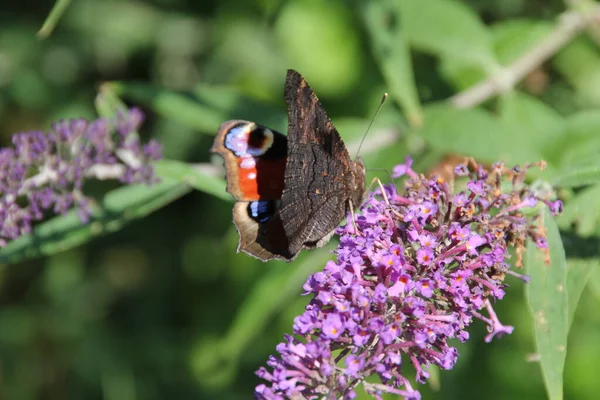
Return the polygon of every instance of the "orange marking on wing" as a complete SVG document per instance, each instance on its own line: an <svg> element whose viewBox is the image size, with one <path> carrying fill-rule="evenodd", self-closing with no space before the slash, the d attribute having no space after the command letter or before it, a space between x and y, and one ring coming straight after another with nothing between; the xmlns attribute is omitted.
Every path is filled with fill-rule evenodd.
<svg viewBox="0 0 600 400"><path fill-rule="evenodd" d="M257 178L251 179L250 177L252 173L256 178L257 174L257 170L256 167L252 168L244 168L238 167L239 188L243 195L245 200L250 201L259 200Z"/></svg>
<svg viewBox="0 0 600 400"><path fill-rule="evenodd" d="M239 187L244 196L244 200L248 201L261 200L273 200L280 199L284 185L284 178L286 162L286 158L282 158L274 160L263 160L259 158L256 162L255 168L241 168L241 159L238 163L238 171Z"/></svg>

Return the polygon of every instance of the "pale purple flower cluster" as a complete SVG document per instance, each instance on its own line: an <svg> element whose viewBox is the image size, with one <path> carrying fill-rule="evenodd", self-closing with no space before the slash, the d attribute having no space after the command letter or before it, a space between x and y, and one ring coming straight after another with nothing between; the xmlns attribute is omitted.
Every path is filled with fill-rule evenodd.
<svg viewBox="0 0 600 400"><path fill-rule="evenodd" d="M143 120L143 113L137 108L118 114L113 120L99 119L91 122L81 119L62 121L54 124L48 133L37 131L14 134L12 138L13 147L0 148L0 247L30 231L34 222L42 220L47 213L64 213L75 206L84 222L89 216L88 205L91 199L83 193L83 183L90 179L117 179L125 183L149 183L157 181L149 161L161 158L161 146L153 140L144 146L140 143L137 131Z"/></svg>
<svg viewBox="0 0 600 400"><path fill-rule="evenodd" d="M450 370L457 360L458 351L447 342L454 337L464 342L470 337L466 329L476 317L488 324L489 332L486 341L512 332L513 327L502 325L493 310L490 300L503 299L505 286L504 278L507 273L527 281L527 277L510 270L508 247L514 247L518 256L514 264L520 266L520 257L528 240L533 240L541 250L547 252L547 243L535 217L526 217L522 209L535 207L540 200L522 182L527 168L508 170L499 162L488 171L472 161L456 168L454 177L449 183L439 177L429 178L416 174L411 168L411 160L407 159L406 163L394 169L394 175L408 175L404 194L397 193L393 184L371 194L353 220L337 230L341 237L336 262L328 262L323 271L311 275L304 286L305 292L314 296L304 313L296 318L293 326L294 336L289 335L277 347L278 357L271 356L267 363L270 368L259 368L257 375L268 382L256 386L255 399L353 399L358 387L379 400L383 393L392 393L408 399L420 399L420 394L405 377L404 368L408 362L416 371L416 381L423 384L429 377L428 369L431 364ZM561 211L562 203L543 200L554 214ZM512 179L512 191L502 192L501 182ZM464 175L465 190L453 194L452 186L460 186ZM378 384L365 378L378 374ZM479 312L487 309L488 317Z"/></svg>

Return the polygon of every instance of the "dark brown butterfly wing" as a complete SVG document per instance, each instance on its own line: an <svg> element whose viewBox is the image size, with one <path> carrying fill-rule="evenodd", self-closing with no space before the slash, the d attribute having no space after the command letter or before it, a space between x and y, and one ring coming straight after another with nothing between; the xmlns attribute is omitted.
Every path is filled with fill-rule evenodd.
<svg viewBox="0 0 600 400"><path fill-rule="evenodd" d="M288 153L284 181L284 185L279 212L285 233L289 241L289 253L294 255L304 248L311 248L320 246L328 241L333 231L347 213L349 205L357 206L364 196L364 168L361 161L352 162L342 139L311 88L300 74L293 70L289 70L286 81L285 98L288 108Z"/></svg>

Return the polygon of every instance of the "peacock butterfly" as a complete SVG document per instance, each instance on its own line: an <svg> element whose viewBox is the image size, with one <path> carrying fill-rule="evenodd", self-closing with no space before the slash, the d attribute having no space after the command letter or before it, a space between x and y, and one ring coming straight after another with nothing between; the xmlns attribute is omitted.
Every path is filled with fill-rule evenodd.
<svg viewBox="0 0 600 400"><path fill-rule="evenodd" d="M227 190L237 201L233 208L233 220L240 236L238 249L264 261L274 259L293 260L302 249L310 249L322 246L328 242L337 226L351 208L359 205L365 194L365 170L363 162L359 159L352 161L340 136L315 94L303 77L296 70L288 70L284 92L288 110L288 136L252 122L240 120L227 121L220 126L211 151L220 154L224 159L227 172Z"/></svg>

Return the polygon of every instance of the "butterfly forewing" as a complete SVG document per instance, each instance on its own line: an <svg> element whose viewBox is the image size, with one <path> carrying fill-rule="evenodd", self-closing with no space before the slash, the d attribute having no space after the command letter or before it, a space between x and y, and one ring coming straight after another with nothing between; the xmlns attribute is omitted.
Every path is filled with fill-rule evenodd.
<svg viewBox="0 0 600 400"><path fill-rule="evenodd" d="M296 71L290 70L286 79L285 96L288 108L288 154L280 209L280 213L286 235L290 240L290 253L296 253L304 247L308 248L320 246L329 239L330 234L345 216L350 198L354 200L356 190L361 192L358 197L362 197L364 190L364 183L356 187L354 166L339 134L320 103L317 97L305 80Z"/></svg>

